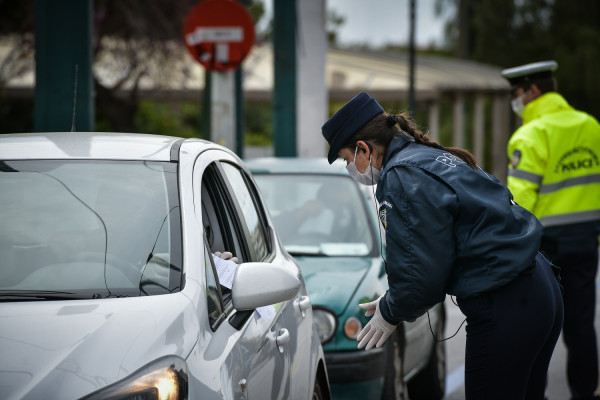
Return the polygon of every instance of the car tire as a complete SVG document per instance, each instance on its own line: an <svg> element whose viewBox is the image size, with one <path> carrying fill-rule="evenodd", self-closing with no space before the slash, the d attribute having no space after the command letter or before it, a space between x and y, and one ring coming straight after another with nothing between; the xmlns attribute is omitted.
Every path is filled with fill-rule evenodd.
<svg viewBox="0 0 600 400"><path fill-rule="evenodd" d="M442 317L437 325L435 335L436 340L432 349L427 365L415 376L408 382L408 392L411 400L439 400L443 399L445 392L446 364L446 358L445 341L442 341L444 329L444 323L445 319L442 314Z"/></svg>
<svg viewBox="0 0 600 400"><path fill-rule="evenodd" d="M381 399L384 400L408 400L406 385L404 379L403 361L404 351L404 334L401 324L389 339L387 345L387 349L386 364Z"/></svg>
<svg viewBox="0 0 600 400"><path fill-rule="evenodd" d="M313 389L312 400L324 400L324 396L320 385L319 378L317 377L316 376L315 381L314 387Z"/></svg>

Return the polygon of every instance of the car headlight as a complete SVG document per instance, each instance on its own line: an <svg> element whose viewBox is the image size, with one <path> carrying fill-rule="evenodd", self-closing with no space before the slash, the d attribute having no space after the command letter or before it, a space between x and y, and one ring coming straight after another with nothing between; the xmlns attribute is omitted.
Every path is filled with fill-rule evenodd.
<svg viewBox="0 0 600 400"><path fill-rule="evenodd" d="M145 366L129 377L112 385L95 392L90 395L83 398L80 400L108 400L112 399L127 400L182 400L187 399L188 389L187 367L184 360L175 356L167 356Z"/></svg>
<svg viewBox="0 0 600 400"><path fill-rule="evenodd" d="M328 310L323 308L315 307L313 310L313 320L317 330L321 344L328 342L333 336L336 330L337 326L337 319L334 313Z"/></svg>
<svg viewBox="0 0 600 400"><path fill-rule="evenodd" d="M348 317L344 323L344 333L348 338L353 340L356 339L363 326L359 319L355 317Z"/></svg>

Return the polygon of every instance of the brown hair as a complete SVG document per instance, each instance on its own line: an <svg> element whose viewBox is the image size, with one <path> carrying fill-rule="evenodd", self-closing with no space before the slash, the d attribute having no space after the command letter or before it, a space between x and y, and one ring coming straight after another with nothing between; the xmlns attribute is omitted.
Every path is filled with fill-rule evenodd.
<svg viewBox="0 0 600 400"><path fill-rule="evenodd" d="M557 79L553 76L549 76L547 77L541 77L535 78L525 82L523 85L519 85L525 90L528 90L532 84L535 84L539 89L542 95L549 92L557 92Z"/></svg>
<svg viewBox="0 0 600 400"><path fill-rule="evenodd" d="M416 143L431 147L443 149L449 153L459 158L472 168L477 170L477 163L475 157L468 151L464 149L455 147L442 147L440 144L418 130L415 123L405 114L389 114L384 112L378 115L365 124L350 138L350 140L343 148L353 149L358 141L366 141L386 148L397 133L402 131L413 137Z"/></svg>

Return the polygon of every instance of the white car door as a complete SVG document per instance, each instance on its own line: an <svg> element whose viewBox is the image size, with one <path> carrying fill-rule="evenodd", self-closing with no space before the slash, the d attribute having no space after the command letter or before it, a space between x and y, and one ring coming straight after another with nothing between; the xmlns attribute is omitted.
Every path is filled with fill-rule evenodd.
<svg viewBox="0 0 600 400"><path fill-rule="evenodd" d="M290 356L287 350L291 332L284 326L284 316L288 308L294 308L290 301L261 308L255 311L237 311L233 309L229 290L216 282L214 301L221 310L214 311L213 320L218 322L213 334L217 337L219 342L230 343L223 348L227 353L219 374L225 398L268 399L284 399L290 397ZM242 262L272 262L276 257L265 214L247 185L244 176L233 159L227 153L214 151L220 155L211 158L221 158L222 162L215 161L203 167L200 192L202 211L202 221L205 237L205 245L210 253L230 251ZM214 280L219 283L219 277L213 263Z"/></svg>

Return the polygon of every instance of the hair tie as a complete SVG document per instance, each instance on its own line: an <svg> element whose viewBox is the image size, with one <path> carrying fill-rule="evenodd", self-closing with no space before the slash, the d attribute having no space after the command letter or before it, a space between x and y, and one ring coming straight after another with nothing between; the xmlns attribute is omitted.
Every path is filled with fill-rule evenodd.
<svg viewBox="0 0 600 400"><path fill-rule="evenodd" d="M386 120L387 125L391 127L397 124L396 116L391 114L390 113L387 117L387 122Z"/></svg>

